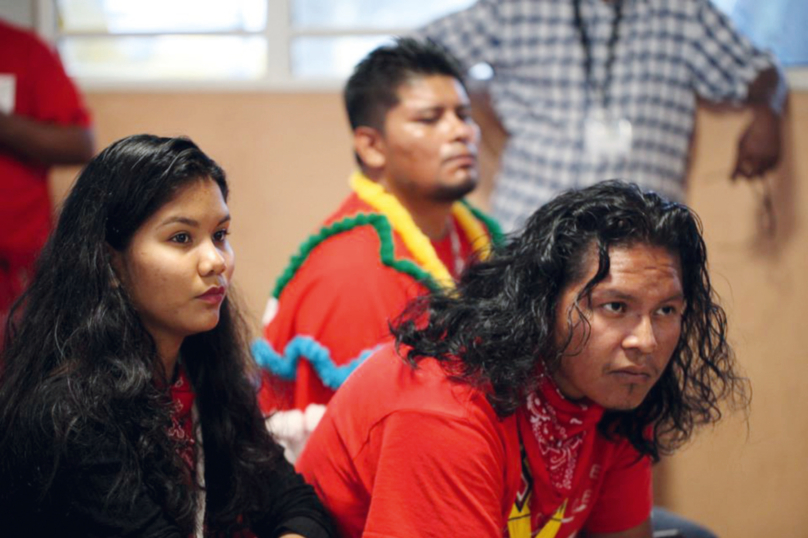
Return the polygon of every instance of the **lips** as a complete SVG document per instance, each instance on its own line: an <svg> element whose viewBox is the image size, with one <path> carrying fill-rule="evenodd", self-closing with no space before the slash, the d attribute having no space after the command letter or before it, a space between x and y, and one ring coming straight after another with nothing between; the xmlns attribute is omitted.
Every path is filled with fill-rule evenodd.
<svg viewBox="0 0 808 538"><path fill-rule="evenodd" d="M477 163L477 159L476 155L469 153L465 153L449 157L444 162L449 163L461 165L474 165Z"/></svg>
<svg viewBox="0 0 808 538"><path fill-rule="evenodd" d="M211 303L218 303L223 301L226 292L226 288L221 286L211 288L203 294L198 296L198 298Z"/></svg>
<svg viewBox="0 0 808 538"><path fill-rule="evenodd" d="M653 379L653 377L650 371L646 369L637 367L629 367L611 371L611 374L626 381L643 382Z"/></svg>

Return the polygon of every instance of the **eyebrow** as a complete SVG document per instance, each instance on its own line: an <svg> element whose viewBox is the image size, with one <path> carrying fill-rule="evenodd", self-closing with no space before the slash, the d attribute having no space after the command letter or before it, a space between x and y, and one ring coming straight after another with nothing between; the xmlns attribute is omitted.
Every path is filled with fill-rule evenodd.
<svg viewBox="0 0 808 538"><path fill-rule="evenodd" d="M632 295L624 293L618 290L612 290L606 289L598 290L593 290L591 296L596 294L610 298L614 298L629 301L637 299ZM683 293L676 293L658 302L661 303L665 303L685 300Z"/></svg>
<svg viewBox="0 0 808 538"><path fill-rule="evenodd" d="M452 105L448 105L443 103L435 104L426 104L422 106L417 105L413 106L411 110L418 112L427 112L449 110L468 109L472 109L472 106L470 102L462 102Z"/></svg>
<svg viewBox="0 0 808 538"><path fill-rule="evenodd" d="M411 109L413 113L429 113L440 112L446 109L446 107L439 105L428 105L426 106L416 106Z"/></svg>
<svg viewBox="0 0 808 538"><path fill-rule="evenodd" d="M158 226L161 227L176 223L184 224L193 227L199 227L199 223L197 220L186 217L180 216L175 216L167 218ZM217 227L222 224L231 220L231 216L228 212L228 214L217 223Z"/></svg>

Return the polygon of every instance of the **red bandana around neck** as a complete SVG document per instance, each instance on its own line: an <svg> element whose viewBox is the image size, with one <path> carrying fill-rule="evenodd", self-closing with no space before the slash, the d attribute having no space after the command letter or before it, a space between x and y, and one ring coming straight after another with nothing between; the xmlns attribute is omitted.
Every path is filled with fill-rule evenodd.
<svg viewBox="0 0 808 538"><path fill-rule="evenodd" d="M566 499L580 479L579 474L588 467L579 463L591 460L596 427L604 412L602 407L589 401L575 402L564 397L549 376L541 373L537 390L528 397L526 403L517 413L518 427L532 476L533 490L531 510L549 517Z"/></svg>

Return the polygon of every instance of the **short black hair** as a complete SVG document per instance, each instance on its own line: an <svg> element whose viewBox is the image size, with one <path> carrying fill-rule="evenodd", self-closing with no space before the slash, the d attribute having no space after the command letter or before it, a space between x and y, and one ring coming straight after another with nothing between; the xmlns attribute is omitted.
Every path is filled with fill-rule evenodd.
<svg viewBox="0 0 808 538"><path fill-rule="evenodd" d="M349 121L352 129L362 126L368 126L382 130L386 112L398 103L397 89L405 82L414 76L446 75L455 78L466 88L459 62L443 48L429 40L420 40L410 37L398 37L392 45L386 45L376 48L357 64L345 87L343 95Z"/></svg>

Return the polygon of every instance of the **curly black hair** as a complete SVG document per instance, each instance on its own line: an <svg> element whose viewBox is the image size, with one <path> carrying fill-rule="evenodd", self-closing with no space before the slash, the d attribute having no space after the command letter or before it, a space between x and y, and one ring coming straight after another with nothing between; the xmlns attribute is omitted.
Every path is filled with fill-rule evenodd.
<svg viewBox="0 0 808 538"><path fill-rule="evenodd" d="M664 248L680 258L685 302L680 340L666 369L640 406L630 411L607 411L598 427L604 435L626 437L639 452L658 460L661 454L669 454L688 440L697 426L716 422L723 416L719 403L726 399L736 408L745 409L750 401L748 381L736 371L734 354L727 340L727 320L709 281L706 248L697 216L687 207L620 181L606 181L584 189L563 193L534 213L522 230L486 260L470 265L454 290L438 292L413 302L392 328L398 345L410 346L406 358L414 365L424 357L433 357L447 365L461 379L487 391L487 399L501 417L514 413L536 387L538 367L555 370L569 343L555 339L560 298L566 287L585 279L591 253L598 252L597 272L585 285L572 309L594 289L609 273L611 248L642 244ZM571 335L571 312L564 317Z"/></svg>
<svg viewBox="0 0 808 538"><path fill-rule="evenodd" d="M39 502L46 498L55 481L84 455L99 450L99 443L119 456L123 462L108 496L134 503L136 494L145 487L187 534L193 533L196 497L187 482L178 452L179 442L168 436L173 404L166 389L171 372L165 373L155 345L109 263L111 250L124 250L141 224L186 185L197 181L214 180L226 200L228 189L223 170L189 139L136 135L114 142L83 169L65 202L57 226L41 254L32 283L9 317L0 374L0 502ZM268 476L284 455L267 431L256 400L257 377L246 346L246 329L231 296L222 303L219 324L212 330L185 338L180 352L195 390L205 449L208 527L225 528L264 511Z"/></svg>

